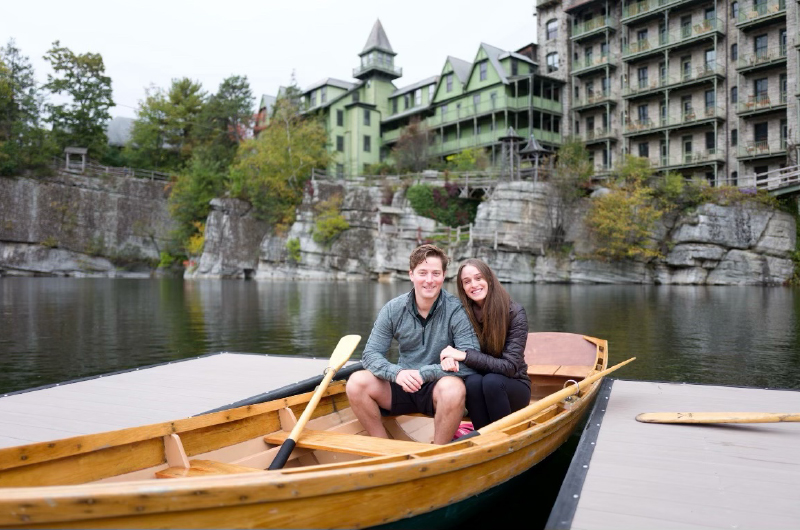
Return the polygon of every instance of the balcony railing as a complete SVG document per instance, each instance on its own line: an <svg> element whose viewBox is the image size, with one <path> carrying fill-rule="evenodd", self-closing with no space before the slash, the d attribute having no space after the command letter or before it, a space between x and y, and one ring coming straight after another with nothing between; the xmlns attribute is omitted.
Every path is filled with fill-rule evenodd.
<svg viewBox="0 0 800 530"><path fill-rule="evenodd" d="M622 57L625 59L640 55L645 55L662 50L667 47L671 47L705 37L715 32L715 31L724 29L724 22L718 18L706 19L696 24L684 26L666 34L661 34L654 38L644 39L624 45L622 51Z"/></svg>
<svg viewBox="0 0 800 530"><path fill-rule="evenodd" d="M627 3L623 8L621 19L624 21L641 16L647 13L654 12L663 8L677 4L679 4L692 0L642 0Z"/></svg>
<svg viewBox="0 0 800 530"><path fill-rule="evenodd" d="M736 25L738 27L744 27L760 23L767 20L781 16L785 16L786 6L785 0L768 0L770 1L754 2L749 6L744 6L740 7L739 13Z"/></svg>
<svg viewBox="0 0 800 530"><path fill-rule="evenodd" d="M402 68L397 68L392 65L390 65L376 61L375 61L370 64L366 64L359 67L353 69L353 77L357 77L363 73L371 69L376 69L398 76L402 76Z"/></svg>
<svg viewBox="0 0 800 530"><path fill-rule="evenodd" d="M778 98L770 97L770 94L749 95L747 99L738 103L738 113L742 114L753 113L772 110L772 109L785 107L787 103L787 92L781 91Z"/></svg>
<svg viewBox="0 0 800 530"><path fill-rule="evenodd" d="M781 44L777 50L760 50L754 53L739 57L737 61L737 70L744 70L774 64L779 64L785 62L787 58L787 48L786 44Z"/></svg>
<svg viewBox="0 0 800 530"><path fill-rule="evenodd" d="M592 93L582 98L577 98L574 103L574 108L578 108L600 104L604 103L611 99L611 94L609 89L605 89L597 92Z"/></svg>
<svg viewBox="0 0 800 530"><path fill-rule="evenodd" d="M787 150L787 142L785 138L778 141L760 140L738 145L738 158L752 158L785 155Z"/></svg>
<svg viewBox="0 0 800 530"><path fill-rule="evenodd" d="M675 76L664 77L660 77L646 83L642 86L638 79L633 83L623 87L623 96L629 96L647 93L663 89L686 85L687 83L699 81L707 79L713 76L725 76L725 71L722 65L714 63L710 63L705 65L700 65L693 69L686 70L683 74Z"/></svg>
<svg viewBox="0 0 800 530"><path fill-rule="evenodd" d="M721 107L709 107L701 110L689 109L676 115L665 116L658 119L632 120L625 124L623 128L623 134L643 134L663 128L676 128L705 123L711 119L724 118L725 114Z"/></svg>
<svg viewBox="0 0 800 530"><path fill-rule="evenodd" d="M610 54L601 54L595 58L594 56L581 58L573 62L572 74L577 74L592 68L608 65L613 65Z"/></svg>
<svg viewBox="0 0 800 530"><path fill-rule="evenodd" d="M476 105L463 103L459 108L453 103L448 104L448 111L442 115L441 106L436 109L434 115L427 118L425 123L429 126L439 126L460 121L480 115L489 114L496 111L508 110L521 110L528 109L532 102L534 108L559 113L563 112L563 106L561 102L536 96L504 97L505 96L492 99L485 99Z"/></svg>
<svg viewBox="0 0 800 530"><path fill-rule="evenodd" d="M586 142L599 141L608 139L612 139L616 140L618 136L617 128L604 127L600 127L593 130L586 131L583 136L583 137Z"/></svg>
<svg viewBox="0 0 800 530"><path fill-rule="evenodd" d="M610 17L598 16L594 18L577 24L578 25L573 26L572 39L578 39L586 35L601 29L609 28L610 29L616 29L616 21Z"/></svg>
<svg viewBox="0 0 800 530"><path fill-rule="evenodd" d="M714 148L701 151L696 151L688 153L683 153L676 155L659 157L656 161L651 159L651 165L659 169L672 168L678 168L692 165L712 163L716 163L724 161L724 153L719 149Z"/></svg>

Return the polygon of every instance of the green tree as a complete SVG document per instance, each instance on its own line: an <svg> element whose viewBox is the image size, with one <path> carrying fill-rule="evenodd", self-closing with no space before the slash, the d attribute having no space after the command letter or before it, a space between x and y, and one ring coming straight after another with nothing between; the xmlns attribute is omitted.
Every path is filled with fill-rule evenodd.
<svg viewBox="0 0 800 530"><path fill-rule="evenodd" d="M448 157L447 163L448 169L459 172L464 171L479 170L483 170L487 168L489 164L489 160L485 150L477 148L469 148Z"/></svg>
<svg viewBox="0 0 800 530"><path fill-rule="evenodd" d="M194 132L196 143L204 146L217 159L227 165L231 163L236 154L239 144L247 138L252 127L254 99L246 76L232 76L227 78L221 83L217 93L211 96L200 113Z"/></svg>
<svg viewBox="0 0 800 530"><path fill-rule="evenodd" d="M36 169L50 165L50 156L55 153L48 141L47 133L40 127L40 119L43 102L43 95L36 85L33 68L28 58L22 55L12 38L4 48L0 48L0 175L15 175L26 169Z"/></svg>
<svg viewBox="0 0 800 530"><path fill-rule="evenodd" d="M276 225L285 225L293 220L295 208L301 202L305 185L313 168L326 168L331 160L326 147L328 134L318 121L300 116L297 105L292 97L286 95L276 101L272 119L257 139L246 140L239 148L239 152L230 172L230 190L232 195L250 201L259 217Z"/></svg>
<svg viewBox="0 0 800 530"><path fill-rule="evenodd" d="M589 158L584 143L575 138L567 138L558 151L555 169L550 178L552 193L548 194L546 205L547 209L547 225L549 232L548 247L552 249L560 249L564 243L570 219L574 219L573 210L580 199L586 196L586 192L594 171L593 165Z"/></svg>
<svg viewBox="0 0 800 530"><path fill-rule="evenodd" d="M76 54L67 48L61 46L59 41L55 41L44 57L50 64L55 73L47 76L48 82L43 86L53 94L65 97L68 101L61 104L47 104L49 115L48 120L52 125L55 138L59 147L74 145L88 147L91 154L98 157L104 153L107 147L105 125L110 119L109 109L113 106L111 78L105 75L105 69L102 55L92 53Z"/></svg>
<svg viewBox="0 0 800 530"><path fill-rule="evenodd" d="M648 244L655 224L664 213L655 205L652 189L646 185L647 180L653 176L648 159L627 155L616 170L617 182L611 185L611 192L594 200L587 217L586 221L596 240L597 246L596 255L601 258L614 260L635 259L648 259L660 255Z"/></svg>

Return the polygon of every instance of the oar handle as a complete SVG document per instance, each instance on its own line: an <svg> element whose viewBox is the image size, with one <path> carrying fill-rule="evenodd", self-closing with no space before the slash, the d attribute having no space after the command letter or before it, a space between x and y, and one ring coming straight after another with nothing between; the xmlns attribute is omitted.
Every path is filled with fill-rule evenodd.
<svg viewBox="0 0 800 530"><path fill-rule="evenodd" d="M645 423L695 424L734 423L767 423L790 422L800 422L800 413L774 413L752 412L661 412L659 413L642 413L636 416L637 421Z"/></svg>

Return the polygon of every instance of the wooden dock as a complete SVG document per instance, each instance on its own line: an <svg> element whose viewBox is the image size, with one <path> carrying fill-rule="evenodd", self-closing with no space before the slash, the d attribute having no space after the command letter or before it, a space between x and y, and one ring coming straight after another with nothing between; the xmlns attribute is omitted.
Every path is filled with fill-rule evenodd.
<svg viewBox="0 0 800 530"><path fill-rule="evenodd" d="M746 528L795 529L800 527L800 423L685 425L646 424L635 421L635 415L644 412L800 412L800 392L666 383L639 382L608 379L604 382L546 527L550 529L677 529Z"/></svg>
<svg viewBox="0 0 800 530"><path fill-rule="evenodd" d="M220 353L179 361L7 395L0 397L0 448L131 427L188 417L237 402L288 386L298 389L306 386L309 390L321 380L323 371L328 365L328 358L319 358L233 353Z"/></svg>

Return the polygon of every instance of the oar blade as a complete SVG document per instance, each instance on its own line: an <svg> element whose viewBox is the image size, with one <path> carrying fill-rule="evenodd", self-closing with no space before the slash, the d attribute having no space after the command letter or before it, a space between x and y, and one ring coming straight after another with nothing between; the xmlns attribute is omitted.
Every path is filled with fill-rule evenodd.
<svg viewBox="0 0 800 530"><path fill-rule="evenodd" d="M645 423L690 424L740 423L766 423L789 422L800 422L800 413L772 413L750 412L660 412L658 413L642 413L636 416L637 421Z"/></svg>
<svg viewBox="0 0 800 530"><path fill-rule="evenodd" d="M358 345L361 339L361 335L349 335L342 337L334 350L329 361L329 367L337 371L346 363Z"/></svg>

